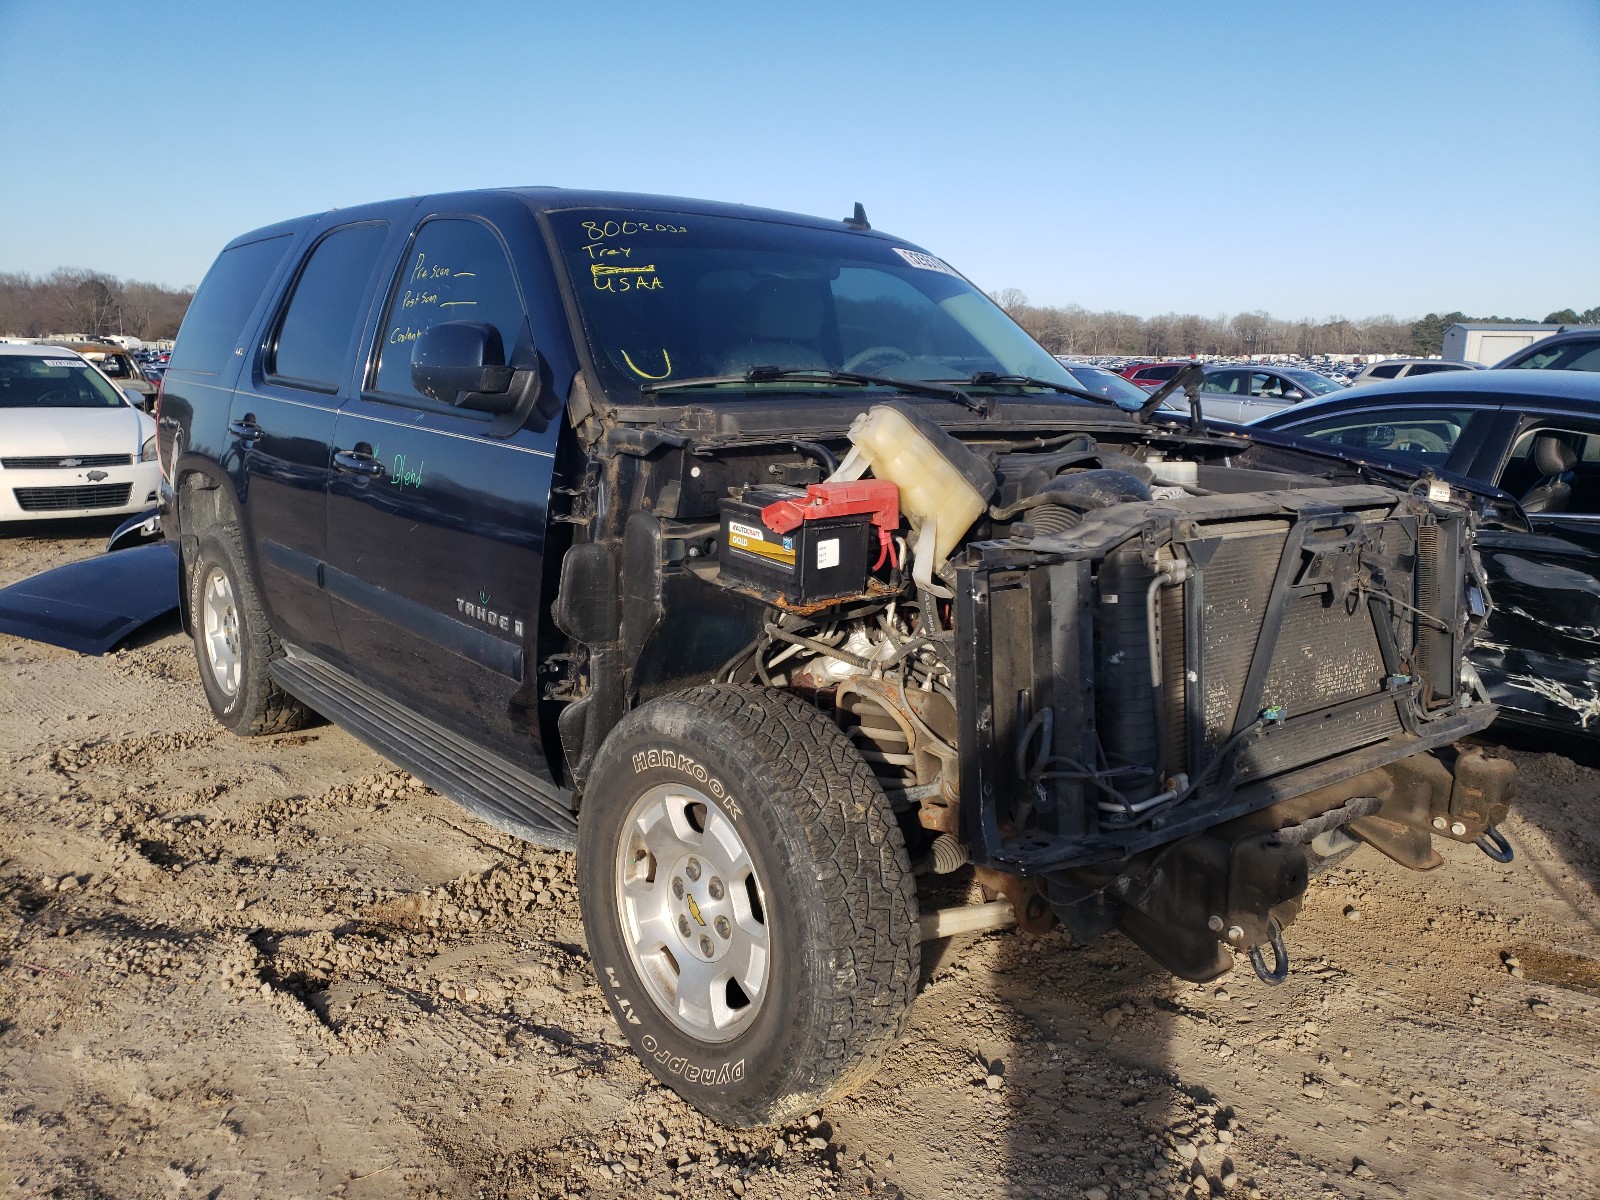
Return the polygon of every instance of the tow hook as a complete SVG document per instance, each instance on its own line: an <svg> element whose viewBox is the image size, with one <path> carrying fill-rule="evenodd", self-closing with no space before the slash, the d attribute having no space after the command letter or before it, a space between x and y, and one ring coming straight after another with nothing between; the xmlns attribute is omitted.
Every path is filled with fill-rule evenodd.
<svg viewBox="0 0 1600 1200"><path fill-rule="evenodd" d="M1276 986L1282 983L1287 976L1289 968L1289 958L1282 939L1282 931L1276 919L1268 916L1268 942L1274 954L1274 967L1270 972L1267 968L1260 943L1249 949L1249 960L1259 979L1269 986Z"/></svg>
<svg viewBox="0 0 1600 1200"><path fill-rule="evenodd" d="M1504 864L1513 862L1514 850L1505 835L1496 827L1490 825L1474 844L1494 861Z"/></svg>

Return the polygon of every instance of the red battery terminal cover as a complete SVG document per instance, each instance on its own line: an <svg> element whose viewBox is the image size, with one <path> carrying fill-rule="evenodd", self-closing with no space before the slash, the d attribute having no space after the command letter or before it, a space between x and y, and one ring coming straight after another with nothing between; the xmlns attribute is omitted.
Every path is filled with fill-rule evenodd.
<svg viewBox="0 0 1600 1200"><path fill-rule="evenodd" d="M760 511L763 522L777 533L789 533L805 521L833 517L870 514L872 524L877 528L881 554L872 569L880 569L886 560L893 566L897 566L893 546L893 536L900 523L898 488L893 482L881 480L859 480L850 482L809 484L805 500L783 500L767 506Z"/></svg>

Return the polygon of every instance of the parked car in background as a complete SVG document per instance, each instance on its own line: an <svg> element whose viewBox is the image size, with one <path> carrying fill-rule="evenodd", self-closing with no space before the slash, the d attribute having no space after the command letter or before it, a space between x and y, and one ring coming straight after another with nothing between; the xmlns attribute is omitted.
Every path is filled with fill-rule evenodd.
<svg viewBox="0 0 1600 1200"><path fill-rule="evenodd" d="M1421 358L1391 358L1367 364L1351 380L1352 387L1368 383L1442 373L1467 371L1484 369L1477 364L1459 361Z"/></svg>
<svg viewBox="0 0 1600 1200"><path fill-rule="evenodd" d="M51 343L71 350L81 356L108 378L119 388L139 394L138 406L148 412L153 406L158 386L147 379L143 371L128 351L117 343L105 341Z"/></svg>
<svg viewBox="0 0 1600 1200"><path fill-rule="evenodd" d="M1600 375L1582 371L1494 370L1438 375L1364 387L1264 417L1254 425L1333 443L1358 460L1373 459L1460 475L1512 494L1526 513L1528 529L1499 524L1479 528L1476 541L1487 571L1494 610L1471 658L1505 719L1600 734L1600 509Z"/></svg>
<svg viewBox="0 0 1600 1200"><path fill-rule="evenodd" d="M1497 369L1537 369L1600 372L1600 328L1591 327L1558 333L1516 352L1497 364Z"/></svg>
<svg viewBox="0 0 1600 1200"><path fill-rule="evenodd" d="M1190 360L1182 359L1156 363L1144 362L1131 363L1122 369L1120 375L1148 391L1154 391L1174 377L1177 373L1190 364Z"/></svg>
<svg viewBox="0 0 1600 1200"><path fill-rule="evenodd" d="M1299 368L1276 368L1244 365L1207 367L1200 395L1203 416L1210 418L1245 423L1308 399L1340 392L1345 386L1317 372Z"/></svg>
<svg viewBox="0 0 1600 1200"><path fill-rule="evenodd" d="M0 522L135 513L156 507L160 472L155 457L155 422L80 355L60 347L26 344L0 344Z"/></svg>
<svg viewBox="0 0 1600 1200"><path fill-rule="evenodd" d="M1077 362L1057 356L1058 360L1080 388L1106 397L1116 403L1118 407L1130 411L1137 410L1150 399L1150 393L1110 369ZM1172 407L1170 400L1164 407Z"/></svg>

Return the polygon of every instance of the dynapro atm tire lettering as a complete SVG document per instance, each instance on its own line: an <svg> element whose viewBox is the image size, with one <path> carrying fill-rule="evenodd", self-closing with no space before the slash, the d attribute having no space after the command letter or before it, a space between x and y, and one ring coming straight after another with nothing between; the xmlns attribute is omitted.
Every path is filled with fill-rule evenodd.
<svg viewBox="0 0 1600 1200"><path fill-rule="evenodd" d="M662 1048L652 1035L645 1035L641 1042L642 1047L654 1060L672 1074L678 1075L690 1083L711 1086L725 1085L742 1081L745 1074L745 1061L742 1057L738 1062L724 1062L717 1066L702 1067L690 1062L684 1056L674 1056L666 1049Z"/></svg>

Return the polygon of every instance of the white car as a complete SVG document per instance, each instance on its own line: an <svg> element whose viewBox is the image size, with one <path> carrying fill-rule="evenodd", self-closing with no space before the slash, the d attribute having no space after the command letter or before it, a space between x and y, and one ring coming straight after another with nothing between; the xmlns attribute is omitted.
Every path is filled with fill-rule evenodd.
<svg viewBox="0 0 1600 1200"><path fill-rule="evenodd" d="M154 421L80 355L64 348L24 344L0 344L0 522L137 513L156 507L159 482Z"/></svg>

